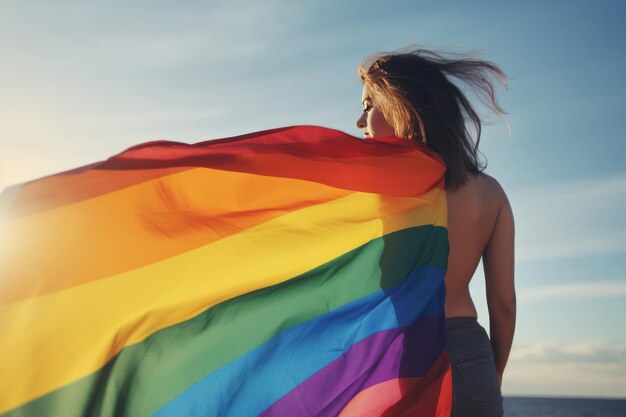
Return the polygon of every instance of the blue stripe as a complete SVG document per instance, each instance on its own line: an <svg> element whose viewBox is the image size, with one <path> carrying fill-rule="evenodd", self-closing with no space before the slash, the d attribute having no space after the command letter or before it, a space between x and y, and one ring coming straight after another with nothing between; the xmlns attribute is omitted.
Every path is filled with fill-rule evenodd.
<svg viewBox="0 0 626 417"><path fill-rule="evenodd" d="M400 285L373 293L318 317L287 329L251 351L203 378L154 414L159 417L172 416L195 416L199 415L240 417L257 416L272 404L316 372L342 355L352 344L380 331L407 326L419 317L440 317L445 301L444 277L447 270L437 266L427 266L413 269L409 276ZM268 316L268 320L280 320Z"/></svg>

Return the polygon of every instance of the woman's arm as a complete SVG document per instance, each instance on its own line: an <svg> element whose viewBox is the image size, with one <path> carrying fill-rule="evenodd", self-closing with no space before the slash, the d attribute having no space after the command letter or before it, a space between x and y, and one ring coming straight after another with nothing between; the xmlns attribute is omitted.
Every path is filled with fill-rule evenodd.
<svg viewBox="0 0 626 417"><path fill-rule="evenodd" d="M489 313L490 325L490 337L500 384L512 345L516 319L516 297L514 283L514 222L512 210L509 201L501 187L497 184L501 201L501 205L492 234L483 254L483 264L486 283L486 295Z"/></svg>

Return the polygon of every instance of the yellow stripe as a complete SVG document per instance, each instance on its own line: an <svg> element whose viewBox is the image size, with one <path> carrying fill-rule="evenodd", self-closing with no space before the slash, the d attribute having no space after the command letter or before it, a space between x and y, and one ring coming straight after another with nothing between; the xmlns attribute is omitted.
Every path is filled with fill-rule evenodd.
<svg viewBox="0 0 626 417"><path fill-rule="evenodd" d="M336 200L295 211L210 244L153 264L59 292L19 302L0 308L0 355L2 374L0 381L0 412L8 410L93 372L102 366L124 347L141 341L159 329L190 319L213 305L260 288L280 283L314 268L373 239L398 230L424 224L446 225L445 192L435 188L421 198L389 197L366 193L355 193Z"/></svg>

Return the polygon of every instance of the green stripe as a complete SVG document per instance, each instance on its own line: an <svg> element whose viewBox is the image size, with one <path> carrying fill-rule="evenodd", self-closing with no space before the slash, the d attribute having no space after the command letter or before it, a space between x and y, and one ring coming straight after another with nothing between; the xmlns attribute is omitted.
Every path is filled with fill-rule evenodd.
<svg viewBox="0 0 626 417"><path fill-rule="evenodd" d="M125 348L98 371L2 415L5 416L111 416L128 415L137 416L150 415L205 376L270 339L280 331L316 317L381 289L397 285L414 266L436 265L446 268L449 248L446 228L429 225L405 229L376 239L304 274L277 285L252 292L221 303L186 321L158 331L142 342Z"/></svg>

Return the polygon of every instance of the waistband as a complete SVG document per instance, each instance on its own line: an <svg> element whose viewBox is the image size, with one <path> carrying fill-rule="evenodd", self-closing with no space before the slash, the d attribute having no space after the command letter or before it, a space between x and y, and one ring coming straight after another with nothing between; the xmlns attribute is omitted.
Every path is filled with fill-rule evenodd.
<svg viewBox="0 0 626 417"><path fill-rule="evenodd" d="M461 317L456 317L446 318L447 322L465 322L476 321L477 323L477 318L476 318L472 316L466 316Z"/></svg>
<svg viewBox="0 0 626 417"><path fill-rule="evenodd" d="M457 317L447 318L446 321L447 327L449 332L462 329L479 328L483 328L478 322L477 318L469 316L467 317Z"/></svg>

